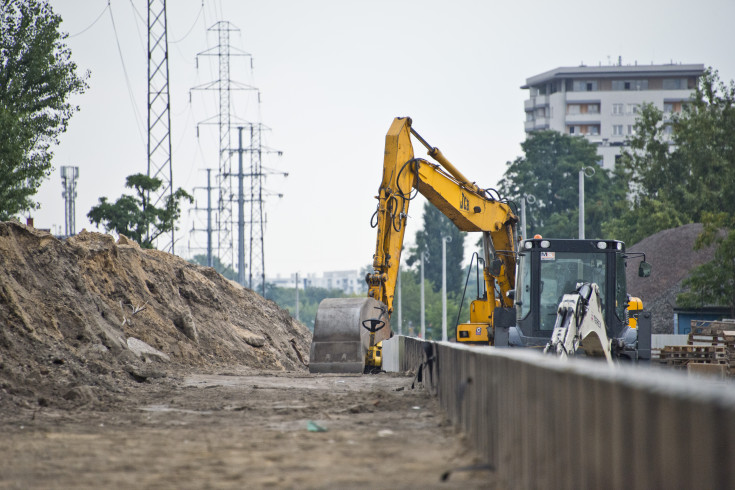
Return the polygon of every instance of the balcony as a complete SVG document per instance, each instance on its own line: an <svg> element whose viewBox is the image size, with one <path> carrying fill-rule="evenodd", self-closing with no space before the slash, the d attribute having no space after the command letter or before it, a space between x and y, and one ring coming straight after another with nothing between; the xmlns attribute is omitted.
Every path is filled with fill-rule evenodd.
<svg viewBox="0 0 735 490"><path fill-rule="evenodd" d="M539 130L549 129L550 120L549 118L541 117L536 119L532 121L524 121L524 131L529 132Z"/></svg>
<svg viewBox="0 0 735 490"><path fill-rule="evenodd" d="M577 114L566 114L565 119L566 124L595 124L599 125L601 121L601 117L599 113L581 113Z"/></svg>
<svg viewBox="0 0 735 490"><path fill-rule="evenodd" d="M535 108L540 107L544 107L549 105L549 96L536 96L524 101L524 110L527 111L533 110Z"/></svg>

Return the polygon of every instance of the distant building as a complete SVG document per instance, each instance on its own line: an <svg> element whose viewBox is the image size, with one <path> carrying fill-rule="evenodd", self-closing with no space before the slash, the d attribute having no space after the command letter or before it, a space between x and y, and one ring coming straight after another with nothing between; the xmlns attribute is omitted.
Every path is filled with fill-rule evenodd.
<svg viewBox="0 0 735 490"><path fill-rule="evenodd" d="M358 270L348 270L346 271L334 271L324 272L321 277L311 274L307 276L307 286L312 287L316 287L328 289L340 289L346 294L361 294L367 292L367 284L364 277Z"/></svg>
<svg viewBox="0 0 735 490"><path fill-rule="evenodd" d="M641 65L625 66L621 64L612 66L598 66L560 67L529 78L521 88L529 90L530 98L523 103L526 115L525 128L526 133L542 130L553 130L572 135L580 135L597 145L601 165L612 170L627 137L633 134L635 120L642 104L651 103L666 113L677 113L690 100L698 78L704 71L704 64L671 65Z"/></svg>
<svg viewBox="0 0 735 490"><path fill-rule="evenodd" d="M358 270L349 270L345 271L331 271L325 272L320 275L314 274L309 274L299 277L299 288L312 287L328 289L338 289L342 291L346 294L363 294L367 292L367 285L364 278ZM295 288L295 275L293 274L287 277L276 276L276 277L267 278L266 282L285 288Z"/></svg>

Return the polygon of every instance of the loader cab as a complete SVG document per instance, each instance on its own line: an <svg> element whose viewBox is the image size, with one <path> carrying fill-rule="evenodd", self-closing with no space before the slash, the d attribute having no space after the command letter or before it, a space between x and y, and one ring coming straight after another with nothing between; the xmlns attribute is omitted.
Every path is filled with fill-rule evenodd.
<svg viewBox="0 0 735 490"><path fill-rule="evenodd" d="M581 281L595 283L599 286L607 332L610 338L621 338L627 329L626 320L627 292L625 270L625 246L623 242L612 240L583 240L534 238L521 242L518 256L515 295L515 325L508 339L508 345L544 347L548 341L554 328L558 306L564 294L573 292Z"/></svg>

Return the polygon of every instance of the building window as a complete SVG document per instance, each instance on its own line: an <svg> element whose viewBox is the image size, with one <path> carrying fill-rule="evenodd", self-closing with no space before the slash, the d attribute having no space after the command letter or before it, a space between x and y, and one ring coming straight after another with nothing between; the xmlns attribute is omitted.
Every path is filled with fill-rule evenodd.
<svg viewBox="0 0 735 490"><path fill-rule="evenodd" d="M663 106L664 112L664 113L668 114L673 113L678 113L682 112L683 106L682 102L664 102Z"/></svg>
<svg viewBox="0 0 735 490"><path fill-rule="evenodd" d="M595 136L599 135L600 133L600 131L599 126L594 125L590 125L592 126L589 126L589 132L588 134Z"/></svg>
<svg viewBox="0 0 735 490"><path fill-rule="evenodd" d="M574 115L580 114L581 112L581 106L578 104L568 104L567 107L567 114Z"/></svg>
<svg viewBox="0 0 735 490"><path fill-rule="evenodd" d="M622 136L623 134L623 125L613 125L613 135L618 136Z"/></svg>
<svg viewBox="0 0 735 490"><path fill-rule="evenodd" d="M600 110L600 105L598 104L587 104L586 108L586 112L592 114L599 114Z"/></svg>
<svg viewBox="0 0 735 490"><path fill-rule="evenodd" d="M635 133L634 126L632 125L628 125L627 128L627 134L630 135L634 135Z"/></svg>
<svg viewBox="0 0 735 490"><path fill-rule="evenodd" d="M535 112L535 117L539 118L543 118L546 117L546 109L544 108L537 108Z"/></svg>
<svg viewBox="0 0 735 490"><path fill-rule="evenodd" d="M582 80L574 80L573 85L573 91L578 92L582 92L597 91L598 89L597 85L597 81Z"/></svg>
<svg viewBox="0 0 735 490"><path fill-rule="evenodd" d="M686 89L687 87L686 79L664 79L662 83L662 88L665 90L679 90Z"/></svg>
<svg viewBox="0 0 735 490"><path fill-rule="evenodd" d="M648 89L648 79L642 80L612 80L612 91L647 90Z"/></svg>
<svg viewBox="0 0 735 490"><path fill-rule="evenodd" d="M531 122L534 121L534 116L533 112L527 112L526 115L526 120L527 122Z"/></svg>
<svg viewBox="0 0 735 490"><path fill-rule="evenodd" d="M624 104L620 103L614 103L612 106L612 114L615 115L622 115L624 112Z"/></svg>
<svg viewBox="0 0 735 490"><path fill-rule="evenodd" d="M641 111L640 110L639 104L628 104L628 114L637 114Z"/></svg>

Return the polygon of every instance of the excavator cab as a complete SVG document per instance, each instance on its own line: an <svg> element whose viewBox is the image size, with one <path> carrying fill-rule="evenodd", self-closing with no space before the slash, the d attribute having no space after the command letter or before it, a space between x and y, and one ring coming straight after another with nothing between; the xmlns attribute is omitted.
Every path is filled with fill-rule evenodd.
<svg viewBox="0 0 735 490"><path fill-rule="evenodd" d="M612 339L613 349L619 356L630 356L632 352L637 352L638 337L644 335L650 336L650 332L631 331L628 314L629 298L627 291L625 269L627 259L640 254L626 254L624 243L616 240L568 239L551 239L535 238L521 242L518 257L513 311L496 311L495 334L495 345L542 348L546 346L555 327L559 306L565 294L573 293L584 283L594 284L598 287L603 320L608 339ZM641 264L646 273L650 276L650 265L644 260Z"/></svg>

